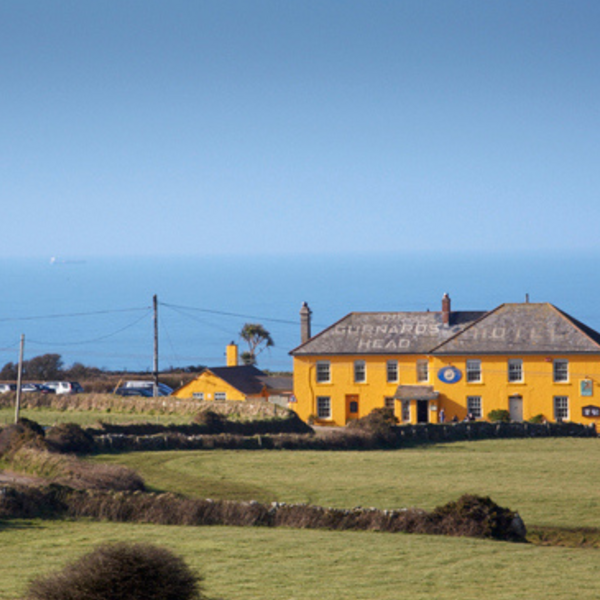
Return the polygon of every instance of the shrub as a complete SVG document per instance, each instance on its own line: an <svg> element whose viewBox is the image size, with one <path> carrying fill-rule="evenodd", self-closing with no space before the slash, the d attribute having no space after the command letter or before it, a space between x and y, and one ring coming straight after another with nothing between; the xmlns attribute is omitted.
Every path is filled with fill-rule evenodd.
<svg viewBox="0 0 600 600"><path fill-rule="evenodd" d="M450 502L443 506L435 508L431 515L432 520L447 534L452 535L489 538L516 541L524 541L526 533L524 525L518 514L506 508L501 507L494 502L490 498L467 494L462 496L455 502Z"/></svg>
<svg viewBox="0 0 600 600"><path fill-rule="evenodd" d="M539 424L543 424L547 422L546 418L543 414L539 414L530 418L529 421L530 423Z"/></svg>
<svg viewBox="0 0 600 600"><path fill-rule="evenodd" d="M93 551L67 566L61 572L33 580L26 593L27 600L200 600L205 597L200 586L201 578L189 568L183 560L166 549L148 544L135 544L120 543L100 545Z"/></svg>
<svg viewBox="0 0 600 600"><path fill-rule="evenodd" d="M498 409L489 412L488 419L493 422L510 422L510 414L508 410Z"/></svg>
<svg viewBox="0 0 600 600"><path fill-rule="evenodd" d="M376 441L385 442L391 442L395 439L394 428L398 421L391 408L375 408L369 415L354 421L350 421L347 426L350 429L357 429L375 437Z"/></svg>
<svg viewBox="0 0 600 600"><path fill-rule="evenodd" d="M92 436L78 425L74 423L64 423L51 428L46 435L46 439L51 449L63 453L88 454L92 452L94 448L94 441Z"/></svg>
<svg viewBox="0 0 600 600"><path fill-rule="evenodd" d="M213 434L224 433L228 420L226 416L210 410L206 410L198 413L193 417L193 421L198 424L206 427L209 433Z"/></svg>
<svg viewBox="0 0 600 600"><path fill-rule="evenodd" d="M43 449L47 447L44 437L44 431L40 425L33 421L23 418L16 423L8 426L0 431L0 456L8 456L16 452L23 447L29 447Z"/></svg>

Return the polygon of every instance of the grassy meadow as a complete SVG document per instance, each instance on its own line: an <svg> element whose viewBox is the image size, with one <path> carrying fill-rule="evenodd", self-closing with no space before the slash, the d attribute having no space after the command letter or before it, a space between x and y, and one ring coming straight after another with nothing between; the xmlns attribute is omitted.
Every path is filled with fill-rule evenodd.
<svg viewBox="0 0 600 600"><path fill-rule="evenodd" d="M177 492L191 496L269 502L307 503L343 508L359 506L386 509L409 507L431 509L467 493L489 496L499 504L518 511L527 525L576 528L583 527L600 527L600 495L597 490L600 479L600 439L550 438L544 439L493 440L442 444L396 451L340 452L294 451L223 451L150 452L98 456L92 460L126 465L137 471L152 489Z"/></svg>
<svg viewBox="0 0 600 600"><path fill-rule="evenodd" d="M104 541L134 541L154 543L168 548L179 554L205 577L205 590L209 598L227 600L397 600L403 598L414 600L510 600L543 598L547 600L576 598L580 600L597 599L600 588L597 571L599 551L547 547L472 539L368 532L338 532L280 529L208 527L204 528L81 522L19 521L0 524L3 554L0 564L0 600L19 598L32 576L54 571Z"/></svg>

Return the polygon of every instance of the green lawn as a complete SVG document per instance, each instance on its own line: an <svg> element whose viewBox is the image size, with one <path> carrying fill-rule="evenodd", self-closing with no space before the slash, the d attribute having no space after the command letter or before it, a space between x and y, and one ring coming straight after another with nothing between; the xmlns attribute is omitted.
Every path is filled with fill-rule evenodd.
<svg viewBox="0 0 600 600"><path fill-rule="evenodd" d="M562 438L465 442L394 451L346 452L286 451L203 451L139 453L98 456L94 460L124 464L138 471L152 488L203 497L272 501L300 502L339 507L370 506L389 509L414 506L429 509L454 499L465 493L488 495L498 503L519 512L527 525L562 527L600 527L600 495L597 490L600 479L600 439Z"/></svg>
<svg viewBox="0 0 600 600"><path fill-rule="evenodd" d="M62 423L76 423L82 426L94 426L101 422L122 424L127 423L154 423L167 424L174 423L179 424L191 422L191 415L164 415L144 413L123 413L103 411L78 411L72 410L63 411L44 408L24 409L20 411L20 416L33 420L44 426L50 426ZM15 413L14 408L0 408L0 426L14 423Z"/></svg>
<svg viewBox="0 0 600 600"><path fill-rule="evenodd" d="M31 576L53 571L104 541L150 542L172 549L204 575L206 594L213 600L395 600L406 598L413 600L532 600L598 599L600 592L600 581L598 577L599 551L545 547L460 538L364 532L335 532L279 529L207 527L203 528L80 522L15 521L1 524L2 556L0 563L0 600L7 600L19 597Z"/></svg>

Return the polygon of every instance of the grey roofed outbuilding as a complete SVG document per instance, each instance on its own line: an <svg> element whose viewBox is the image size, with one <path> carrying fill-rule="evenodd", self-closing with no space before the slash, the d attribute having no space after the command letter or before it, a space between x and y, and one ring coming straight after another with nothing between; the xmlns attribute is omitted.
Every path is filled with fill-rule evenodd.
<svg viewBox="0 0 600 600"><path fill-rule="evenodd" d="M451 311L448 325L443 323L441 312L357 312L351 313L295 349L290 352L293 356L312 355L364 354L425 354L451 337L459 333L486 313L482 311Z"/></svg>
<svg viewBox="0 0 600 600"><path fill-rule="evenodd" d="M265 388L269 391L283 393L287 392L291 393L293 388L293 378L284 376L272 376L268 375L253 365L242 365L238 366L220 367L209 368L205 370L212 373L241 392L246 395L256 395L261 393Z"/></svg>
<svg viewBox="0 0 600 600"><path fill-rule="evenodd" d="M537 353L560 354L583 353L600 353L600 334L549 303L506 303L490 312L458 334L431 350L435 355L466 354L526 354Z"/></svg>
<svg viewBox="0 0 600 600"><path fill-rule="evenodd" d="M351 313L291 351L292 356L427 354L442 355L522 354L533 353L561 354L578 353L600 353L600 334L549 303L506 303L491 311L451 311L448 325L443 323L441 312L395 312Z"/></svg>

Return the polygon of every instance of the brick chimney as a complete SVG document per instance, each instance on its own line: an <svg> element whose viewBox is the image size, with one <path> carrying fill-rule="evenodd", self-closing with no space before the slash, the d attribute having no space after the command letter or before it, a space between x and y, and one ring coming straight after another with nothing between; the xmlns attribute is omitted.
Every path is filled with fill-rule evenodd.
<svg viewBox="0 0 600 600"><path fill-rule="evenodd" d="M312 312L306 302L303 302L300 312L301 334L301 343L307 342L311 337L311 316Z"/></svg>
<svg viewBox="0 0 600 600"><path fill-rule="evenodd" d="M450 324L451 306L451 301L449 295L445 293L442 299L442 312L441 310L442 318L442 322L445 326Z"/></svg>

